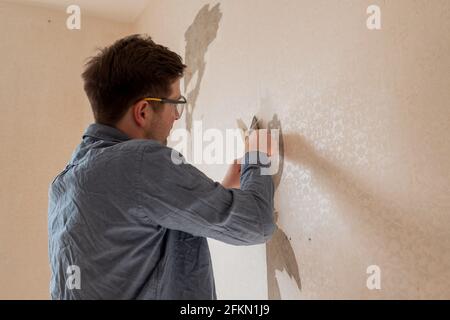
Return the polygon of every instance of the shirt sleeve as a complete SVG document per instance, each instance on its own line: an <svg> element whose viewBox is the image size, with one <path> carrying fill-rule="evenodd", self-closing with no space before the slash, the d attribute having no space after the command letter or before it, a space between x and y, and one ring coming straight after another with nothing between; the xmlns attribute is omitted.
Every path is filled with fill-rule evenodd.
<svg viewBox="0 0 450 320"><path fill-rule="evenodd" d="M260 174L263 165L247 161L258 155L261 163L268 163L267 155L263 153L247 153L241 168L241 189L226 189L219 183L212 180L192 165L185 163L177 164L172 160L173 154L180 154L171 148L161 145L143 150L139 181L141 181L139 203L139 210L143 210L146 216L155 223L163 227L186 232L196 236L209 237L227 243L237 245L249 245L263 243L269 240L275 229L273 204L274 188L271 176Z"/></svg>

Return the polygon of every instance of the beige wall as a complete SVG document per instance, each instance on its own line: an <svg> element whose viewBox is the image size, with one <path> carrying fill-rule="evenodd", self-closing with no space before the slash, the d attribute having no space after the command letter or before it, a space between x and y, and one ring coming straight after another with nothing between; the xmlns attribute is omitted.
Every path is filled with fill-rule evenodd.
<svg viewBox="0 0 450 320"><path fill-rule="evenodd" d="M211 241L219 298L255 298L276 297L275 278L282 298L450 298L450 120L450 2L446 0L426 1L305 0L299 1L228 0L220 2L221 19L215 40L211 43L205 56L206 66L193 118L203 119L205 128L217 127L223 130L236 127L236 118L242 118L249 122L253 114L259 115L266 124L277 113L284 133L285 157L282 179L276 194L275 206L280 215L278 239L266 247L235 248ZM159 41L180 52L185 50L184 34L204 5L210 3L209 11L218 1L159 1L142 16L137 26L139 32L149 32ZM366 27L366 9L371 4L379 4L382 14L382 30L370 32ZM366 286L367 268L370 264L381 267L381 290L370 291ZM199 166L217 181L223 175L225 167Z"/></svg>
<svg viewBox="0 0 450 320"><path fill-rule="evenodd" d="M279 213L280 241L261 246L235 247L210 241L219 298L259 298L276 297L275 278L282 298L450 298L450 142L449 138L450 102L450 2L446 0L420 1L313 0L275 2L267 0L227 0L220 3L221 18L215 39L208 47L205 57L206 65L193 118L202 119L204 128L235 129L237 117L248 122L255 113L266 123L276 114L281 122L285 145L283 174L276 195L275 207ZM70 31L65 28L66 13L0 3L0 51L2 66L0 77L1 133L0 266L0 298L47 298L49 274L47 256L47 189L54 175L65 166L85 127L92 119L79 76L84 59L94 53L94 47L105 45L132 31L151 34L156 40L185 56L185 33L207 1L154 0L133 27L84 17L81 31ZM382 31L370 31L365 27L366 7L372 3L380 5L382 12ZM381 290L369 291L366 286L366 267L377 264L381 269ZM225 166L197 166L218 181L223 176ZM184 127L183 121L175 127Z"/></svg>
<svg viewBox="0 0 450 320"><path fill-rule="evenodd" d="M104 46L128 33L131 26L101 20L82 15L81 31L71 31L66 28L67 15L64 10L48 10L0 2L0 58L1 62L0 81L0 140L1 146L0 165L3 169L0 173L0 299L47 299L49 295L49 274L47 243L47 193L49 184L57 173L65 167L85 128L92 120L90 109L82 88L81 73L85 58L94 54L96 46Z"/></svg>

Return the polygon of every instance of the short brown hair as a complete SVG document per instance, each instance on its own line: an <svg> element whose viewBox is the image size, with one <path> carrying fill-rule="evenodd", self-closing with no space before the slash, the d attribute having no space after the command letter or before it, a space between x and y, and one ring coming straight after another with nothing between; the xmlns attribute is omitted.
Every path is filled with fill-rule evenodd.
<svg viewBox="0 0 450 320"><path fill-rule="evenodd" d="M182 58L177 54L171 51L167 47L157 44L148 36L135 34L121 39L110 46L100 50L99 54L89 59L85 66L85 70L82 75L84 82L84 89L90 102L96 122L113 126L120 120L127 111L129 107L145 96L166 97L170 92L170 85L177 79L182 76L186 67L182 62Z"/></svg>

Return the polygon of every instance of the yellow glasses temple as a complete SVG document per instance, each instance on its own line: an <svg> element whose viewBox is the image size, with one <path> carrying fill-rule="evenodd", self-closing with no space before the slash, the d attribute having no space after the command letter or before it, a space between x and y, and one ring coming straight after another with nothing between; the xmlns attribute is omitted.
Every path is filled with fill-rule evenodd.
<svg viewBox="0 0 450 320"><path fill-rule="evenodd" d="M143 100L148 101L157 101L161 102L163 100L159 98L146 98Z"/></svg>

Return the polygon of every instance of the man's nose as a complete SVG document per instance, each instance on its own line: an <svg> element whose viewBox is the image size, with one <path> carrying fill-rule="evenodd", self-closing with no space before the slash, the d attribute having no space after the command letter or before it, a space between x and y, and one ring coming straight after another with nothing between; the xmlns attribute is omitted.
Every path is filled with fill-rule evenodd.
<svg viewBox="0 0 450 320"><path fill-rule="evenodd" d="M174 109L174 120L178 120L180 119L180 115L177 109L176 104L173 109Z"/></svg>

